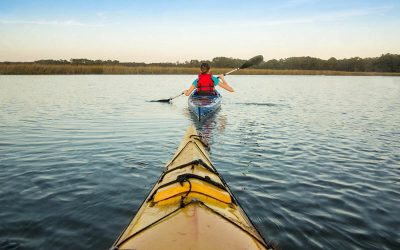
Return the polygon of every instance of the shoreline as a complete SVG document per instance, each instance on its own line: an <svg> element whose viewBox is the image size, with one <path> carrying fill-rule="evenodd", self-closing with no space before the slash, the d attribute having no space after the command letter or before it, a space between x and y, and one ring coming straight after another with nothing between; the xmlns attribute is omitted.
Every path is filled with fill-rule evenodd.
<svg viewBox="0 0 400 250"><path fill-rule="evenodd" d="M118 65L47 65L31 63L33 64L15 64L11 63L7 64L0 63L0 75L95 75L162 75L175 75L198 74L198 68L180 67L167 67L145 66L137 66L137 67ZM400 73L382 72L355 72L341 71L319 70L288 70L266 69L244 69L235 73L235 75L316 75L339 76L400 76ZM231 68L213 68L211 72L215 75L227 72L231 70Z"/></svg>

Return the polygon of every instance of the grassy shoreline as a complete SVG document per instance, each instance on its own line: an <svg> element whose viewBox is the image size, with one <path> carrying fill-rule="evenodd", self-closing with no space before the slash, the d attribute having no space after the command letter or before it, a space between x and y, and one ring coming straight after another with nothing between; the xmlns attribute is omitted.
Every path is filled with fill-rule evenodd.
<svg viewBox="0 0 400 250"><path fill-rule="evenodd" d="M118 65L48 65L31 63L33 64L16 64L11 63L7 64L0 64L0 75L65 75L88 74L105 74L109 75L132 74L173 74L177 75L182 74L198 74L198 68L176 67L164 67L142 66L137 67ZM400 76L400 73L372 72L354 72L340 71L318 70L286 70L264 69L245 69L235 73L235 74L248 75L321 75L344 76ZM213 74L219 74L232 70L229 68L213 68Z"/></svg>

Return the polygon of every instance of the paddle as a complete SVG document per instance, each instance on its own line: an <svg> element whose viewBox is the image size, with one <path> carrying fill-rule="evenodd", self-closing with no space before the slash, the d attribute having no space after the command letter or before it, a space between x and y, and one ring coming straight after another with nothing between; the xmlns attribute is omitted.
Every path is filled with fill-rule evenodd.
<svg viewBox="0 0 400 250"><path fill-rule="evenodd" d="M149 102L166 102L170 103L171 101L172 100L184 94L183 92L178 95L174 97L171 97L167 99L153 100Z"/></svg>
<svg viewBox="0 0 400 250"><path fill-rule="evenodd" d="M263 57L262 55L258 55L246 61L243 65L238 68L232 70L224 74L224 76L228 75L232 73L241 69L249 68L250 67L258 64L262 62L263 61ZM167 99L153 100L150 102L166 102L170 103L171 101L172 100L178 97L183 95L185 93L180 93L179 95Z"/></svg>
<svg viewBox="0 0 400 250"><path fill-rule="evenodd" d="M224 76L232 73L241 69L249 68L250 67L258 64L262 62L263 60L263 56L261 55L259 55L252 58L247 61L241 66L238 68L232 70L224 74Z"/></svg>

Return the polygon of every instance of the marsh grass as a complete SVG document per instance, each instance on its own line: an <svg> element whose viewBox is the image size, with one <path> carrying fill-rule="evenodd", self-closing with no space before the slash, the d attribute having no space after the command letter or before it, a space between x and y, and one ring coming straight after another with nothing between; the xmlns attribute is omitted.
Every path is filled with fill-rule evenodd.
<svg viewBox="0 0 400 250"><path fill-rule="evenodd" d="M198 68L178 67L141 66L137 67L118 65L49 65L30 63L0 63L0 74L5 75L50 75L87 74L198 74ZM249 75L327 75L350 76L400 76L400 73L368 72L355 72L339 71L317 70L286 70L264 69L245 69L234 73L234 74ZM230 68L214 68L212 70L213 74L219 74L230 71Z"/></svg>

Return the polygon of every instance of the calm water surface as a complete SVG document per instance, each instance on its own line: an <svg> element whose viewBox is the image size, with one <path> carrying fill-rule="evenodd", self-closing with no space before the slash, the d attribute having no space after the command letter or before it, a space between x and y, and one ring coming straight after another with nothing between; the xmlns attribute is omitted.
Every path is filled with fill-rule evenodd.
<svg viewBox="0 0 400 250"><path fill-rule="evenodd" d="M147 101L176 95L193 80L193 76L0 76L0 249L108 249L134 213L160 174L164 165L174 153L187 127L193 122L211 142L211 158L265 238L278 243L282 249L400 249L400 78L382 77L274 76L229 76L228 81L238 90L234 95L221 91L224 97L222 108L215 116L202 123L195 122L187 109L186 98L180 96L172 105Z"/></svg>

